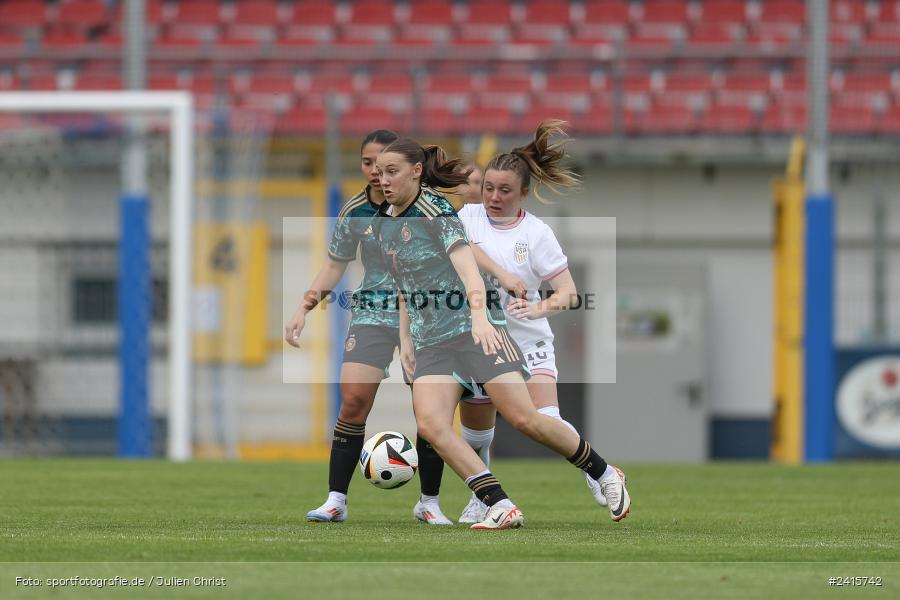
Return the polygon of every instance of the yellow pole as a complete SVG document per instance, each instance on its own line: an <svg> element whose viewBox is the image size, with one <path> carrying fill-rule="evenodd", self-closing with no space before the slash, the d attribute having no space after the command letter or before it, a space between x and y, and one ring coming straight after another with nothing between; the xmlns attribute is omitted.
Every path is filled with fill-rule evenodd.
<svg viewBox="0 0 900 600"><path fill-rule="evenodd" d="M327 181L319 178L316 192L312 196L312 214L314 219L311 229L312 236L311 245L312 264L314 272L326 262L327 208ZM310 420L310 442L311 446L327 445L326 437L328 429L328 387L326 382L316 380L310 384L311 403ZM329 373L328 360L331 355L328 322L324 315L313 315L310 323L314 328L312 355L313 365L312 372L316 374ZM323 301L316 310L324 310L327 306Z"/></svg>
<svg viewBox="0 0 900 600"><path fill-rule="evenodd" d="M771 457L780 462L797 465L803 459L803 334L804 264L804 204L805 190L802 166L804 162L805 144L803 138L797 137L793 141L785 175L773 183L773 196L775 213L773 258L774 274L774 332L773 349L774 371L774 410L772 432Z"/></svg>

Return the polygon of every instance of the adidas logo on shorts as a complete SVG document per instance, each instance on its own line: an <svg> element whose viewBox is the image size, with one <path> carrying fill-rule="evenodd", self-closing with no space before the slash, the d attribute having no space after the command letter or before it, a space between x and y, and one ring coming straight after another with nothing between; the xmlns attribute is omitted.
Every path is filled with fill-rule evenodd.
<svg viewBox="0 0 900 600"><path fill-rule="evenodd" d="M503 364L505 361L499 356L497 356L497 357L494 364L495 365Z"/></svg>

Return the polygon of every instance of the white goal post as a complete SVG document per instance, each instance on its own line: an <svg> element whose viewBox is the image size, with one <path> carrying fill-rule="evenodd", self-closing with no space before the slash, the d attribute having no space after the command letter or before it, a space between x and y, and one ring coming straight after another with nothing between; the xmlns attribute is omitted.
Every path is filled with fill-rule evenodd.
<svg viewBox="0 0 900 600"><path fill-rule="evenodd" d="M169 280L171 288L169 299L169 390L167 455L170 460L183 461L191 459L191 327L190 319L193 200L193 162L194 144L192 95L187 92L133 91L104 91L96 92L0 92L0 112L33 113L162 113L170 119L170 243Z"/></svg>

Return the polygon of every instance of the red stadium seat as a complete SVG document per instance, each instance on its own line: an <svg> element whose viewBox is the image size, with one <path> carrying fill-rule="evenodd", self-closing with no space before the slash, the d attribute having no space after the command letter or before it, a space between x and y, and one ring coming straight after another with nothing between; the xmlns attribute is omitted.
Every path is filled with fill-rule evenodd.
<svg viewBox="0 0 900 600"><path fill-rule="evenodd" d="M854 106L836 105L831 107L830 111L829 128L830 132L834 134L854 134L858 135L875 133L876 129L876 119L873 111L870 106Z"/></svg>
<svg viewBox="0 0 900 600"><path fill-rule="evenodd" d="M179 25L196 25L213 27L218 26L220 19L220 6L218 0L182 0L178 5L177 16L174 21Z"/></svg>
<svg viewBox="0 0 900 600"><path fill-rule="evenodd" d="M357 106L344 113L341 119L341 129L344 134L363 135L376 129L388 129L396 131L409 131L408 113L403 112L399 113L386 108L382 108L363 106Z"/></svg>
<svg viewBox="0 0 900 600"><path fill-rule="evenodd" d="M572 131L585 134L608 134L612 132L613 128L613 113L609 107L605 105L596 105L591 107L587 111L580 113L574 113L572 120Z"/></svg>
<svg viewBox="0 0 900 600"><path fill-rule="evenodd" d="M85 91L118 90L123 88L121 75L114 73L108 73L104 75L95 75L88 73L84 74L80 74L75 78L74 90Z"/></svg>
<svg viewBox="0 0 900 600"><path fill-rule="evenodd" d="M548 73L545 82L545 89L546 93L566 94L589 93L593 91L604 90L608 88L608 77L594 76L590 73L584 72L580 73Z"/></svg>
<svg viewBox="0 0 900 600"><path fill-rule="evenodd" d="M231 20L235 25L265 27L273 27L279 23L282 19L282 14L279 10L278 4L273 0L243 0L237 2L234 7L234 12Z"/></svg>
<svg viewBox="0 0 900 600"><path fill-rule="evenodd" d="M9 51L17 49L24 49L23 39L17 35L10 33L0 33L0 48L4 48L4 51Z"/></svg>
<svg viewBox="0 0 900 600"><path fill-rule="evenodd" d="M399 95L411 95L413 92L413 81L411 77L407 75L402 75L387 74L383 75L373 75L370 80L368 88L368 93Z"/></svg>
<svg viewBox="0 0 900 600"><path fill-rule="evenodd" d="M505 134L518 132L519 126L518 119L514 120L512 112L505 108L495 107L475 106L461 116L460 131L464 133L480 135L486 133Z"/></svg>
<svg viewBox="0 0 900 600"><path fill-rule="evenodd" d="M311 26L324 26L329 27L335 25L337 21L337 17L334 3L326 1L308 0L300 0L295 2L291 20L292 26L308 27Z"/></svg>
<svg viewBox="0 0 900 600"><path fill-rule="evenodd" d="M394 42L397 44L407 45L430 46L436 44L446 43L453 37L452 30L449 26L431 25L408 25L401 28L399 33Z"/></svg>
<svg viewBox="0 0 900 600"><path fill-rule="evenodd" d="M489 77L486 84L485 90L494 93L527 93L531 91L531 77L528 75L512 75L496 74Z"/></svg>
<svg viewBox="0 0 900 600"><path fill-rule="evenodd" d="M523 128L527 127L534 128L543 120L548 119L558 119L566 121L570 124L566 129L574 129L574 112L570 109L553 105L549 106L541 104L533 104L528 109L518 120L519 124Z"/></svg>
<svg viewBox="0 0 900 600"><path fill-rule="evenodd" d="M633 52L635 51L644 53L665 54L671 50L674 44L674 39L677 34L677 30L662 30L654 28L646 29L639 29L634 36L627 40L626 44L627 50Z"/></svg>
<svg viewBox="0 0 900 600"><path fill-rule="evenodd" d="M706 23L741 23L745 21L746 17L746 2L743 0L705 0L702 4L702 21Z"/></svg>
<svg viewBox="0 0 900 600"><path fill-rule="evenodd" d="M79 33L65 33L60 32L56 33L51 33L47 35L42 39L41 44L42 48L76 48L85 46L88 42L85 36Z"/></svg>
<svg viewBox="0 0 900 600"><path fill-rule="evenodd" d="M313 93L339 93L352 94L355 90L352 77L331 75L316 75L310 82L309 91Z"/></svg>
<svg viewBox="0 0 900 600"><path fill-rule="evenodd" d="M628 22L630 18L629 3L625 0L587 0L584 4L584 12L583 23L590 25L610 25L620 27L624 27Z"/></svg>
<svg viewBox="0 0 900 600"><path fill-rule="evenodd" d="M865 40L866 45L875 46L895 46L900 45L900 24L894 23L877 23L871 25L869 33Z"/></svg>
<svg viewBox="0 0 900 600"><path fill-rule="evenodd" d="M880 10L878 14L878 21L888 23L900 23L900 0L884 0L878 4Z"/></svg>
<svg viewBox="0 0 900 600"><path fill-rule="evenodd" d="M750 93L755 92L764 93L769 91L771 84L771 74L767 72L757 71L755 72L730 72L726 74L722 87L724 91L735 92Z"/></svg>
<svg viewBox="0 0 900 600"><path fill-rule="evenodd" d="M757 131L760 124L757 115L746 105L720 105L714 104L704 111L701 121L701 128L705 133L722 134L746 134Z"/></svg>
<svg viewBox="0 0 900 600"><path fill-rule="evenodd" d="M830 5L830 18L832 22L847 24L860 24L864 22L866 18L866 6L865 2L858 0L831 0Z"/></svg>
<svg viewBox="0 0 900 600"><path fill-rule="evenodd" d="M507 0L481 0L477 2L470 2L468 5L468 14L465 22L461 26L466 27L473 25L509 25L513 20L511 5Z"/></svg>
<svg viewBox="0 0 900 600"><path fill-rule="evenodd" d="M0 23L5 28L39 27L44 24L46 17L46 10L43 1L21 0L8 0L0 4Z"/></svg>
<svg viewBox="0 0 900 600"><path fill-rule="evenodd" d="M806 130L807 124L807 107L805 103L771 103L767 108L763 119L762 128L764 132L778 134L795 134L802 133Z"/></svg>
<svg viewBox="0 0 900 600"><path fill-rule="evenodd" d="M323 133L327 126L327 113L325 108L316 106L307 106L295 106L278 118L275 122L275 132L279 134L306 135L319 135Z"/></svg>
<svg viewBox="0 0 900 600"><path fill-rule="evenodd" d="M707 71L675 71L667 74L665 78L665 91L668 93L672 92L679 93L700 93L710 91L713 87L713 82L711 73Z"/></svg>
<svg viewBox="0 0 900 600"><path fill-rule="evenodd" d="M531 0L526 6L525 22L532 24L555 25L568 25L570 18L570 6L568 2L561 2L557 0Z"/></svg>
<svg viewBox="0 0 900 600"><path fill-rule="evenodd" d="M801 26L806 23L806 0L768 0L761 3L761 9L759 17L759 21L765 23L787 23Z"/></svg>
<svg viewBox="0 0 900 600"><path fill-rule="evenodd" d="M844 79L842 89L848 92L862 93L885 92L890 92L891 88L891 74L885 71L881 72L858 72L850 71L844 75Z"/></svg>
<svg viewBox="0 0 900 600"><path fill-rule="evenodd" d="M58 28L80 30L91 28L111 21L111 15L102 0L69 0L60 3L54 24Z"/></svg>
<svg viewBox="0 0 900 600"><path fill-rule="evenodd" d="M656 0L642 3L642 9L640 19L641 23L662 24L684 24L688 19L688 12L687 3L683 0Z"/></svg>
<svg viewBox="0 0 900 600"><path fill-rule="evenodd" d="M390 0L356 0L350 5L352 9L350 23L358 25L391 27L395 22L395 3Z"/></svg>
<svg viewBox="0 0 900 600"><path fill-rule="evenodd" d="M434 93L461 93L466 94L474 91L472 79L470 75L460 75L442 74L442 75L429 77L426 86L426 91Z"/></svg>
<svg viewBox="0 0 900 600"><path fill-rule="evenodd" d="M433 25L446 26L452 24L454 20L453 5L450 0L418 0L415 2L411 2L408 23L416 25Z"/></svg>
<svg viewBox="0 0 900 600"><path fill-rule="evenodd" d="M790 28L776 27L774 28L755 29L750 31L746 38L746 44L756 50L764 51L774 53L787 51L792 47L800 48L801 44L801 30L798 28Z"/></svg>
<svg viewBox="0 0 900 600"><path fill-rule="evenodd" d="M434 107L427 107L421 112L421 116L418 121L417 126L413 128L415 133L427 133L433 135L448 135L458 133L460 130L461 119L459 115L446 108Z"/></svg>
<svg viewBox="0 0 900 600"><path fill-rule="evenodd" d="M688 46L709 50L730 48L735 45L738 29L736 25L731 23L707 23L695 25L690 31L687 42Z"/></svg>

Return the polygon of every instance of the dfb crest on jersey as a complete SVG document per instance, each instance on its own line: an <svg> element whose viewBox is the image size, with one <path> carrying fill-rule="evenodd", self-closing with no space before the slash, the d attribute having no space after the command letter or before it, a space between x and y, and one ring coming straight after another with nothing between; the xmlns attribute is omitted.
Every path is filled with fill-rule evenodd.
<svg viewBox="0 0 900 600"><path fill-rule="evenodd" d="M523 241L516 241L514 247L514 259L516 263L520 265L525 263L528 258L528 246L527 242Z"/></svg>
<svg viewBox="0 0 900 600"><path fill-rule="evenodd" d="M411 238L411 232L409 228L407 223L404 223L401 229L401 237L404 242L409 242Z"/></svg>

